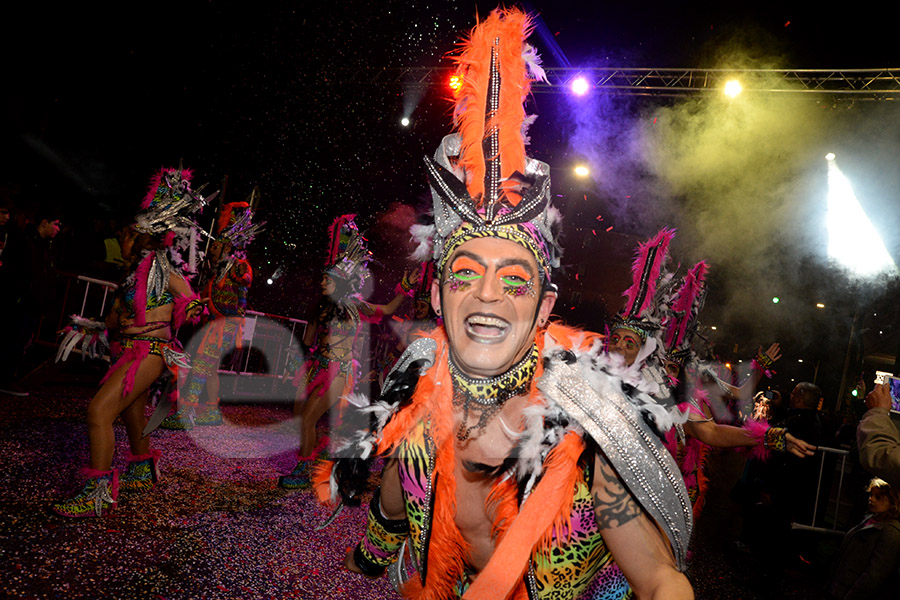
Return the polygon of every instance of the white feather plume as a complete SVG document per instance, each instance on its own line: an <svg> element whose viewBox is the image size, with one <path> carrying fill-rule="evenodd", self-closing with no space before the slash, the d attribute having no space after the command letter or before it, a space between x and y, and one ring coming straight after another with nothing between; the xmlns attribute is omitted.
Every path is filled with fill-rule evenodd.
<svg viewBox="0 0 900 600"><path fill-rule="evenodd" d="M424 262L432 260L433 256L433 239L435 232L435 225L414 224L410 228L411 237L417 244L415 251L411 254L411 259L418 262Z"/></svg>
<svg viewBox="0 0 900 600"><path fill-rule="evenodd" d="M529 44L525 44L523 50L522 57L525 62L529 73L532 80L539 81L548 82L546 73L542 66L542 60L536 49Z"/></svg>

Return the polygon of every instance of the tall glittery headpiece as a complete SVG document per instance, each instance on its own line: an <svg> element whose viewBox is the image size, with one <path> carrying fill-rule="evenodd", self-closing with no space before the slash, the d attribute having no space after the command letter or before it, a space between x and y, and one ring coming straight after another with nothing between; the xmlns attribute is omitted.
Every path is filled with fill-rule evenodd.
<svg viewBox="0 0 900 600"><path fill-rule="evenodd" d="M663 346L667 359L683 365L692 356L691 343L698 324L698 316L704 305L706 296L706 289L705 278L709 268L702 260L689 270L673 298L667 301L665 309L666 314L663 318L662 325L664 333Z"/></svg>
<svg viewBox="0 0 900 600"><path fill-rule="evenodd" d="M355 222L355 214L345 214L336 218L329 229L329 242L325 265L325 272L330 276L338 278L349 283L349 294L355 294L360 291L369 274L367 266L372 257L366 246L366 241L359 231Z"/></svg>
<svg viewBox="0 0 900 600"><path fill-rule="evenodd" d="M196 224L190 216L202 208L215 194L206 200L200 193L203 187L193 192L190 185L192 174L191 170L180 168L163 168L152 177L146 194L140 205L140 212L136 215L134 229L139 232L152 235L173 232L180 228L196 228ZM168 246L173 242L173 236L166 235Z"/></svg>
<svg viewBox="0 0 900 600"><path fill-rule="evenodd" d="M242 253L258 234L262 232L265 223L254 224L252 221L253 217L253 211L249 202L232 202L224 205L221 209L217 223L216 239L232 246L236 253Z"/></svg>
<svg viewBox="0 0 900 600"><path fill-rule="evenodd" d="M645 341L650 334L660 328L660 317L658 307L657 289L662 279L666 277L663 267L667 258L668 247L675 234L674 229L662 229L651 239L640 244L632 265L632 284L623 294L626 299L625 305L613 324L614 329L625 329L635 332Z"/></svg>
<svg viewBox="0 0 900 600"><path fill-rule="evenodd" d="M151 179L148 190L140 205L140 211L135 218L134 230L140 233L162 237L163 247L155 251L145 250L137 259L135 268L126 279L126 286L135 288L135 306L146 306L147 296L160 297L168 286L170 271L173 267L186 277L194 274L197 261L199 227L191 216L215 197L217 192L205 199L200 193L204 185L196 191L191 190L192 171L181 168L161 168ZM146 310L136 310L134 325L141 326L146 325Z"/></svg>
<svg viewBox="0 0 900 600"><path fill-rule="evenodd" d="M526 127L534 118L526 116L523 104L529 93L532 80L545 79L536 51L524 41L532 28L528 15L517 9L496 9L472 30L455 59L460 86L454 112L455 133L445 137L432 160L426 157L426 167L432 190L434 226L413 226L412 233L420 245L413 257L419 260L431 258L437 261L439 274L453 250L468 240L479 237L498 237L519 243L533 253L540 267L541 280L549 283L552 268L558 267L560 250L555 239L560 215L549 205L550 193L549 166L525 155Z"/></svg>

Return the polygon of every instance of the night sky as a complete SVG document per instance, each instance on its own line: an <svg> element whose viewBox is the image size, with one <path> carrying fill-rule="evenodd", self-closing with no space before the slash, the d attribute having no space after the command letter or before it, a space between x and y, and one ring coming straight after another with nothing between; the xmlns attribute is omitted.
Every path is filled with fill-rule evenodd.
<svg viewBox="0 0 900 600"><path fill-rule="evenodd" d="M86 214L131 215L154 169L183 161L215 190L227 175L226 199L243 200L257 184L263 197L259 216L269 227L250 250L258 278L250 298L255 309L303 317L323 258L325 227L342 212L357 212L376 256L374 300L386 300L407 252L405 231L427 194L422 161L450 130L448 91L432 87L420 94L402 84L347 83L358 68L446 66L458 36L495 5L487 2L159 2L136 4L4 7L5 100L3 182L23 203L58 202L70 223L87 223ZM571 281L588 255L611 288L622 289L629 246L667 224L680 228L673 255L684 264L706 257L714 267L707 320L731 325L716 347L725 354L737 342L748 359L758 345L778 338L793 346L792 358L815 347L825 356L843 356L847 340L844 328L827 326L796 309L780 316L761 304L774 293L787 298L828 296L845 311L830 318L846 322L858 297L877 298L890 288L885 282L863 283L850 295L845 280L824 266L815 210L789 212L785 206L820 192L825 144L836 143L850 155L843 166L868 186L858 193L897 262L900 257L897 154L900 149L900 112L889 102L847 102L822 96L764 110L774 135L750 118L738 128L746 137L742 160L707 159L684 140L709 139L698 119L724 120L708 101L599 95L582 108L560 94L539 94L527 109L539 115L529 153L553 165L554 193L573 229L567 230L568 262L563 277ZM851 68L899 67L900 50L894 40L895 19L883 9L847 14L780 3L753 3L753 9L733 3L579 3L554 1L525 5L541 16L533 39L547 66ZM790 191L769 202L749 191L732 205L700 202L736 170L791 184ZM573 309L564 295L558 313L597 328L602 314L618 310L608 295ZM574 160L588 160L600 175L592 183L576 182L567 174ZM414 107L411 128L397 125L406 105ZM280 265L285 275L271 287L262 283ZM596 247L620 249L604 263ZM683 175L710 170L693 181ZM760 142L775 139L782 151ZM886 351L895 352L896 342L885 341ZM737 227L745 219L757 227Z"/></svg>

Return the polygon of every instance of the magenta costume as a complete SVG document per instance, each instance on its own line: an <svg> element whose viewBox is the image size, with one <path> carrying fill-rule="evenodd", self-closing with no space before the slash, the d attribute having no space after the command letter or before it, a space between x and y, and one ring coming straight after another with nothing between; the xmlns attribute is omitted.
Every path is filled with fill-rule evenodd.
<svg viewBox="0 0 900 600"><path fill-rule="evenodd" d="M354 306L352 311L348 311L348 320L331 319L326 326L320 324L317 330L316 343L311 349L311 355L297 370L291 381L295 387L304 386L306 397L324 394L338 376L346 377L341 397L351 392L359 375L360 364L353 356L353 350L358 340L362 322L375 323L381 321L382 313L379 309L371 316L362 313ZM334 344L328 343L329 337L338 338L338 342L351 339L350 348L334 348Z"/></svg>

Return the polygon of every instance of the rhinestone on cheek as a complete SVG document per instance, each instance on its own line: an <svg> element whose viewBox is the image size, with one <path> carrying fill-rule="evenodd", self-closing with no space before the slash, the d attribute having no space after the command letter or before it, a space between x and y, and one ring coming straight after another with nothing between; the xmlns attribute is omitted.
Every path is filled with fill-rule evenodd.
<svg viewBox="0 0 900 600"><path fill-rule="evenodd" d="M534 289L533 280L528 280L525 285L517 286L504 286L504 293L514 297L520 297L525 295L534 296Z"/></svg>
<svg viewBox="0 0 900 600"><path fill-rule="evenodd" d="M451 277L444 281L446 285L448 285L449 290L454 292L459 291L464 291L470 287L471 287L471 282L467 281L464 281Z"/></svg>

